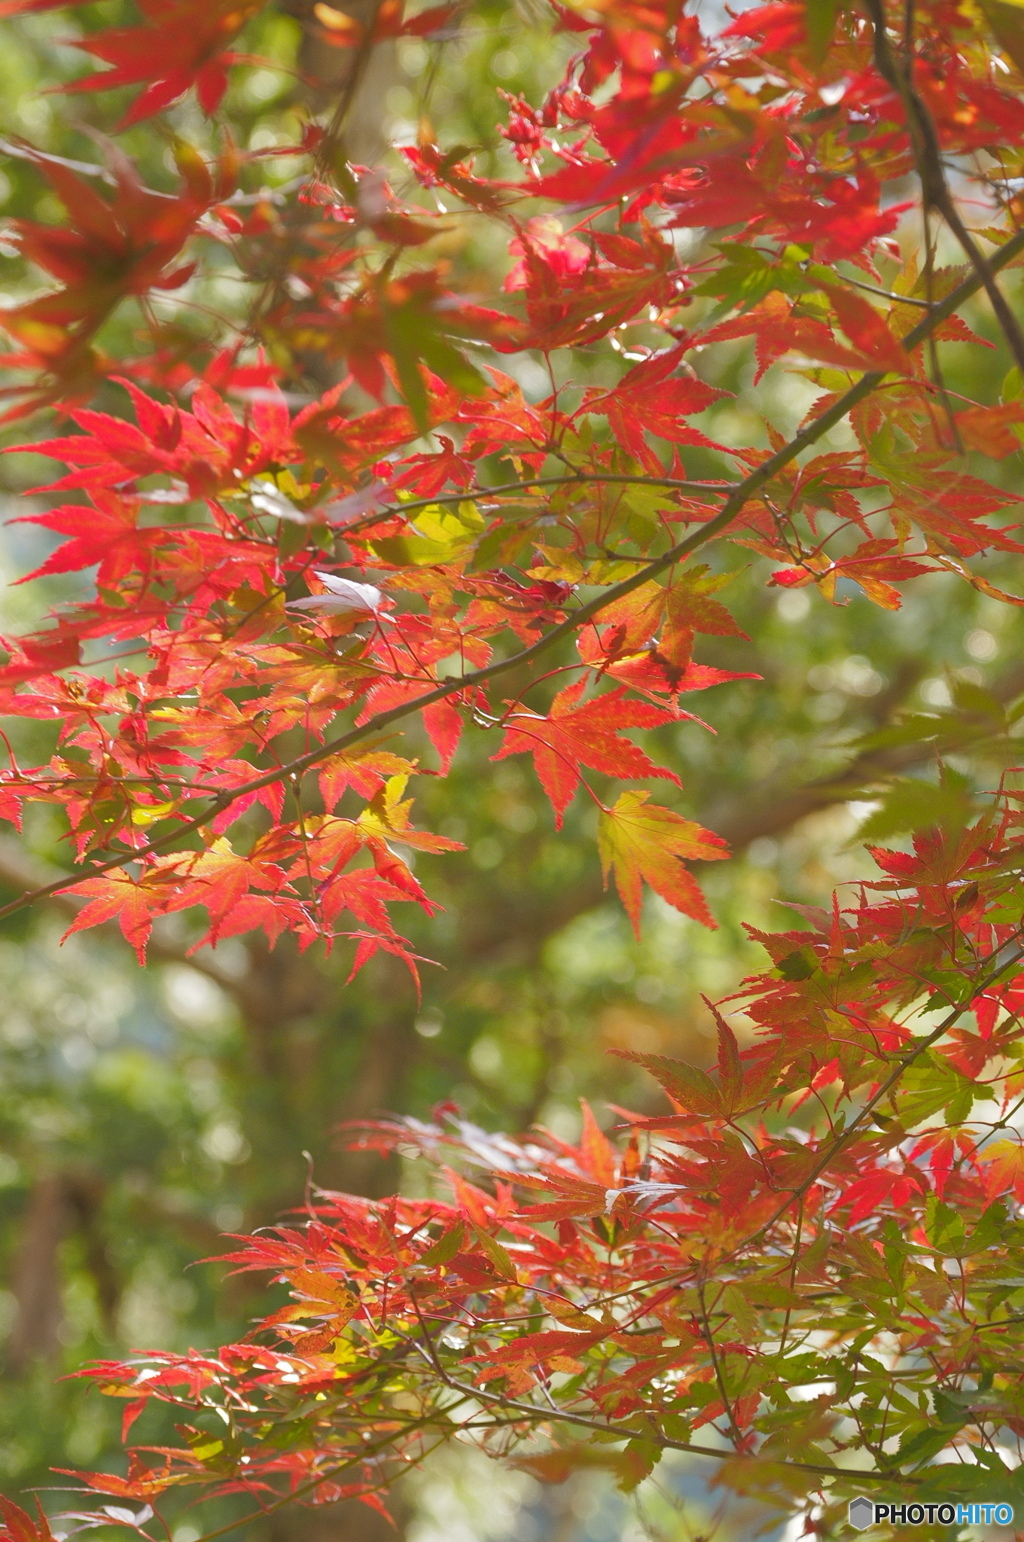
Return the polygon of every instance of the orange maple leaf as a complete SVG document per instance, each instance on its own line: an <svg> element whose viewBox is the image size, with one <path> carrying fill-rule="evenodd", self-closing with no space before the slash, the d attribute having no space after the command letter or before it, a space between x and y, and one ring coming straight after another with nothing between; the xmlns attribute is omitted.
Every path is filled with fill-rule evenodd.
<svg viewBox="0 0 1024 1542"><path fill-rule="evenodd" d="M613 807L601 811L598 830L598 843L605 880L613 869L618 891L639 938L643 880L670 904L713 930L716 926L699 886L683 864L683 859L720 860L727 855L726 843L718 836L662 806L648 804L648 792L632 788L623 792Z"/></svg>
<svg viewBox="0 0 1024 1542"><path fill-rule="evenodd" d="M138 881L122 870L114 869L109 873L84 880L61 891L74 897L86 897L88 901L64 933L62 940L76 932L117 918L125 938L135 950L141 964L145 963L146 946L151 932L153 916L166 910L168 898L173 899L173 891L168 891L168 884L178 876L166 870L148 874L144 880Z"/></svg>

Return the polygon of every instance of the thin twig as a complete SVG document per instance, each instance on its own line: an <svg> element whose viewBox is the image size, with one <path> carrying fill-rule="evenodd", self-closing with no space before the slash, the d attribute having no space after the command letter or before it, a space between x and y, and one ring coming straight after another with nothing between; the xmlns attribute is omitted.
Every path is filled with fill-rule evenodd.
<svg viewBox="0 0 1024 1542"><path fill-rule="evenodd" d="M805 424L794 437L734 486L718 514L635 573L602 591L524 650L463 676L448 678L423 695L373 716L361 725L298 757L217 796L201 813L175 827L167 835L89 866L22 894L0 908L0 920L43 898L167 849L186 834L197 831L234 802L290 776L294 776L438 702L477 687L529 663L602 613L605 609L692 554L728 528L746 505L772 478L839 423L886 379L886 371L870 371L816 418ZM970 275L901 340L909 354L984 284L980 274ZM1024 229L1009 239L993 257L991 266L995 272L1024 252Z"/></svg>
<svg viewBox="0 0 1024 1542"><path fill-rule="evenodd" d="M964 224L950 192L943 165L941 145L933 118L913 83L911 56L900 66L893 54L888 37L883 0L865 0L874 31L874 56L877 69L904 104L909 132L921 185L925 211L933 209L940 213L964 251L989 299L1006 341L1024 378L1024 332L995 279L996 268L985 256Z"/></svg>
<svg viewBox="0 0 1024 1542"><path fill-rule="evenodd" d="M1004 943L995 953L996 967L980 981L971 981L969 999L955 1005L932 1032L917 1041L909 1053L900 1057L895 1067L866 1102L843 1132L827 1149L799 1185L789 1191L785 1200L771 1217L754 1232L740 1242L725 1258L731 1257L760 1240L778 1223L795 1202L800 1202L831 1164L861 1131L875 1109L893 1089L913 1064L947 1033L971 1007L977 996L987 990L1009 969L1024 960L1024 945L1019 945L1009 957L999 961L1005 947Z"/></svg>
<svg viewBox="0 0 1024 1542"><path fill-rule="evenodd" d="M807 1462L737 1453L732 1447L716 1448L672 1439L659 1434L659 1444L664 1448L712 1458L721 1461L771 1461L774 1465L841 1478L862 1481L892 1481L892 1471L882 1471L842 1468L821 1463ZM446 1385L480 1402L499 1404L503 1410L511 1410L525 1414L536 1420L547 1422L552 1418L550 1410L492 1393L483 1388L467 1385L446 1376ZM562 1409L557 1413L560 1422L628 1440L635 1440L641 1432L636 1429L594 1419ZM920 1479L900 1474L900 1481L916 1483Z"/></svg>

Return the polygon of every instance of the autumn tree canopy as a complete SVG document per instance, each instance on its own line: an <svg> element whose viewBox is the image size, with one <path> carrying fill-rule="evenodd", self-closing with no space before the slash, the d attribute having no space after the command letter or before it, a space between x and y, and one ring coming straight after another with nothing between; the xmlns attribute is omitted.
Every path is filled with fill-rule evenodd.
<svg viewBox="0 0 1024 1542"><path fill-rule="evenodd" d="M0 711L13 728L0 778L0 812L13 826L45 805L66 835L66 870L0 906L0 918L57 893L77 904L70 933L115 920L142 961L156 919L201 911L195 949L251 933L345 953L352 977L383 952L421 978L401 907L437 905L415 869L420 853L459 863L462 842L415 815L416 787L448 775L464 737L482 740L491 761L525 756L559 827L575 799L590 804L599 867L638 930L647 893L711 928L702 865L729 857L722 835L682 813L659 734L715 715L715 687L754 673L706 663L707 640L745 636L729 605L737 552L770 593L806 590L820 607L862 600L891 613L923 587L956 581L1005 606L1021 605L1019 460L1024 433L1024 335L1017 314L1024 118L1024 12L1012 3L772 3L723 19L655 3L552 5L549 24L568 64L541 99L494 98L507 153L497 168L426 120L383 168L352 153L350 107L377 49L414 36L440 46L465 21L460 7L312 8L309 36L346 61L327 109L310 98L301 140L239 150L225 91L248 68L261 5L162 0L115 27L93 6L75 46L94 63L60 82L68 114L81 93L112 93L93 164L13 141L6 153L46 181L61 218L13 220L5 234L39 282L2 312L5 419L51 470L24 518L52 538L30 580L91 572L94 584L4 645ZM755 932L768 961L730 999L708 1004L719 1046L713 1070L628 1050L662 1087L667 1113L619 1111L612 1141L586 1109L581 1140L487 1135L443 1105L432 1122L366 1121L351 1140L416 1158L420 1196L379 1201L310 1188L305 1216L231 1245L231 1262L286 1283L289 1298L238 1344L101 1364L86 1373L123 1404L128 1473L81 1473L76 1522L158 1535L163 1495L244 1496L250 1513L354 1497L380 1508L397 1476L449 1440L471 1440L550 1481L593 1465L633 1487L671 1450L705 1455L728 1487L830 1526L855 1492L1024 1501L1020 1478L1024 1159L1019 1122L1024 991L1017 709L964 682L948 710L903 715L883 743L921 750L935 777L895 784L863 828L877 872L780 933ZM715 438L726 391L706 378L721 355L800 379L793 424L739 409ZM1009 369L998 393L950 386L948 366L996 346ZM165 146L162 185L147 186L122 136ZM50 1538L48 1522L4 1501L7 1542ZM981 743L995 771L979 795L956 758ZM157 1447L138 1432L169 1403L179 1435ZM3 0L4 17L55 10L53 0ZM48 746L35 764L17 750L26 721Z"/></svg>

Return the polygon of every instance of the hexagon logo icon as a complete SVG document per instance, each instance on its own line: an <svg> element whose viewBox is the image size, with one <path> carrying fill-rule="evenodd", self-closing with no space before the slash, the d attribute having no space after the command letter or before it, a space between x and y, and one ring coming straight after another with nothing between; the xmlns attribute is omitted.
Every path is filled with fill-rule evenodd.
<svg viewBox="0 0 1024 1542"><path fill-rule="evenodd" d="M858 1530L863 1530L873 1525L874 1521L874 1505L872 1501L862 1495L850 1501L848 1515L849 1523Z"/></svg>

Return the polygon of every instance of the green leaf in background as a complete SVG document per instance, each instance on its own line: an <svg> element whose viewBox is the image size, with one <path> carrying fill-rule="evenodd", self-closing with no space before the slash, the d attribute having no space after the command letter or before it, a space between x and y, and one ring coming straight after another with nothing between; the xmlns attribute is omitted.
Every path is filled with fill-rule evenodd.
<svg viewBox="0 0 1024 1542"><path fill-rule="evenodd" d="M1024 71L1024 7L1019 0L979 0L979 6L996 40L1020 70Z"/></svg>
<svg viewBox="0 0 1024 1542"><path fill-rule="evenodd" d="M836 0L805 0L808 47L813 62L818 65L826 58L833 41L837 14Z"/></svg>

